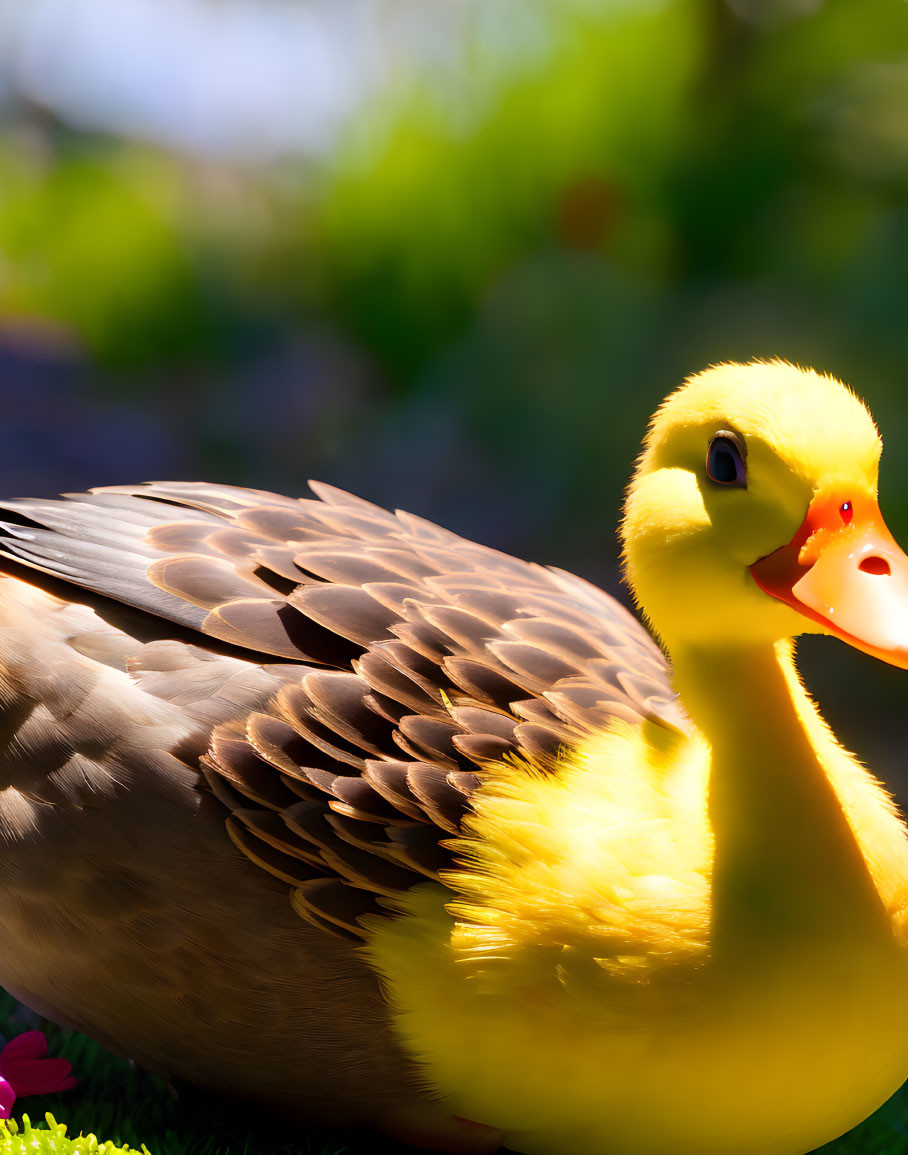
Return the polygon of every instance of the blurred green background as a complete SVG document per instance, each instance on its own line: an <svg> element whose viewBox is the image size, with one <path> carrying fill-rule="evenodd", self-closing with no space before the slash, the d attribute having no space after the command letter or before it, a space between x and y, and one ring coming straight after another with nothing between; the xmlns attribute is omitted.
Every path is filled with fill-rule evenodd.
<svg viewBox="0 0 908 1155"><path fill-rule="evenodd" d="M834 372L867 397L885 435L882 506L897 536L908 541L908 403L904 386L908 364L908 4L894 0L299 0L0 0L0 486L6 494L40 494L159 476L202 477L298 493L312 475L421 513L494 546L577 570L615 592L619 588L614 532L626 478L650 411L684 375L719 359L779 356ZM844 740L897 786L905 754L907 678L824 638L804 645L808 675Z"/></svg>

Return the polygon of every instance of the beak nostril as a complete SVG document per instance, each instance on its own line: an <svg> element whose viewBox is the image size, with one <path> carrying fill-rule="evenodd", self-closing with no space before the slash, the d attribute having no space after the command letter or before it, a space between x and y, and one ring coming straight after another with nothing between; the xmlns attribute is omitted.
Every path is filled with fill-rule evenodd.
<svg viewBox="0 0 908 1155"><path fill-rule="evenodd" d="M859 564L859 569L863 572L875 575L890 575L891 571L889 563L882 557L871 555L863 559Z"/></svg>

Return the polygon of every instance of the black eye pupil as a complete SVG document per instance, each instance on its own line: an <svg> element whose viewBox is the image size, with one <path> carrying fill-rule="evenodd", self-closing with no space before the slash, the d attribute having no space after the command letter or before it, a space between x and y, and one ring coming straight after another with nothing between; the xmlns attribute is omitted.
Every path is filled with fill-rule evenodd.
<svg viewBox="0 0 908 1155"><path fill-rule="evenodd" d="M710 442L707 454L706 469L709 479L718 485L742 487L746 487L746 473L744 461L744 448L740 438L733 434L720 433L715 435Z"/></svg>
<svg viewBox="0 0 908 1155"><path fill-rule="evenodd" d="M723 447L717 447L712 456L710 472L713 480L725 484L735 482L737 475L737 470L734 455L727 449Z"/></svg>

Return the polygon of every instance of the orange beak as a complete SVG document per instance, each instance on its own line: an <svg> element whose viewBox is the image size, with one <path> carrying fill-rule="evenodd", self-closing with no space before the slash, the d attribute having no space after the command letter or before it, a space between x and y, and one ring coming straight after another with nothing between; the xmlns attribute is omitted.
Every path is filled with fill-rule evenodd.
<svg viewBox="0 0 908 1155"><path fill-rule="evenodd" d="M748 567L758 586L858 649L894 665L908 669L908 558L900 549L885 524L875 498L866 494L850 497L840 492L817 495L809 506L804 521L792 541Z"/></svg>

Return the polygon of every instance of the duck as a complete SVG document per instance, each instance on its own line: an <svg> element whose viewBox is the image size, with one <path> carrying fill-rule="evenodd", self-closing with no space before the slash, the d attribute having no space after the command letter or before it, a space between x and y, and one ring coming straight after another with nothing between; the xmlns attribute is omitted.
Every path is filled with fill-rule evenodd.
<svg viewBox="0 0 908 1155"><path fill-rule="evenodd" d="M629 486L620 533L627 582L648 629L613 597L571 573L515 559L404 512L393 513L319 482L308 499L198 482L157 482L0 504L0 984L29 1007L170 1078L267 1104L299 1120L365 1125L431 1150L570 1155L801 1155L845 1132L877 1108L908 1075L908 837L890 794L834 737L796 672L794 638L828 633L881 660L908 669L908 561L884 524L876 496L881 439L865 404L836 378L781 361L719 364L689 378L656 411Z"/></svg>

